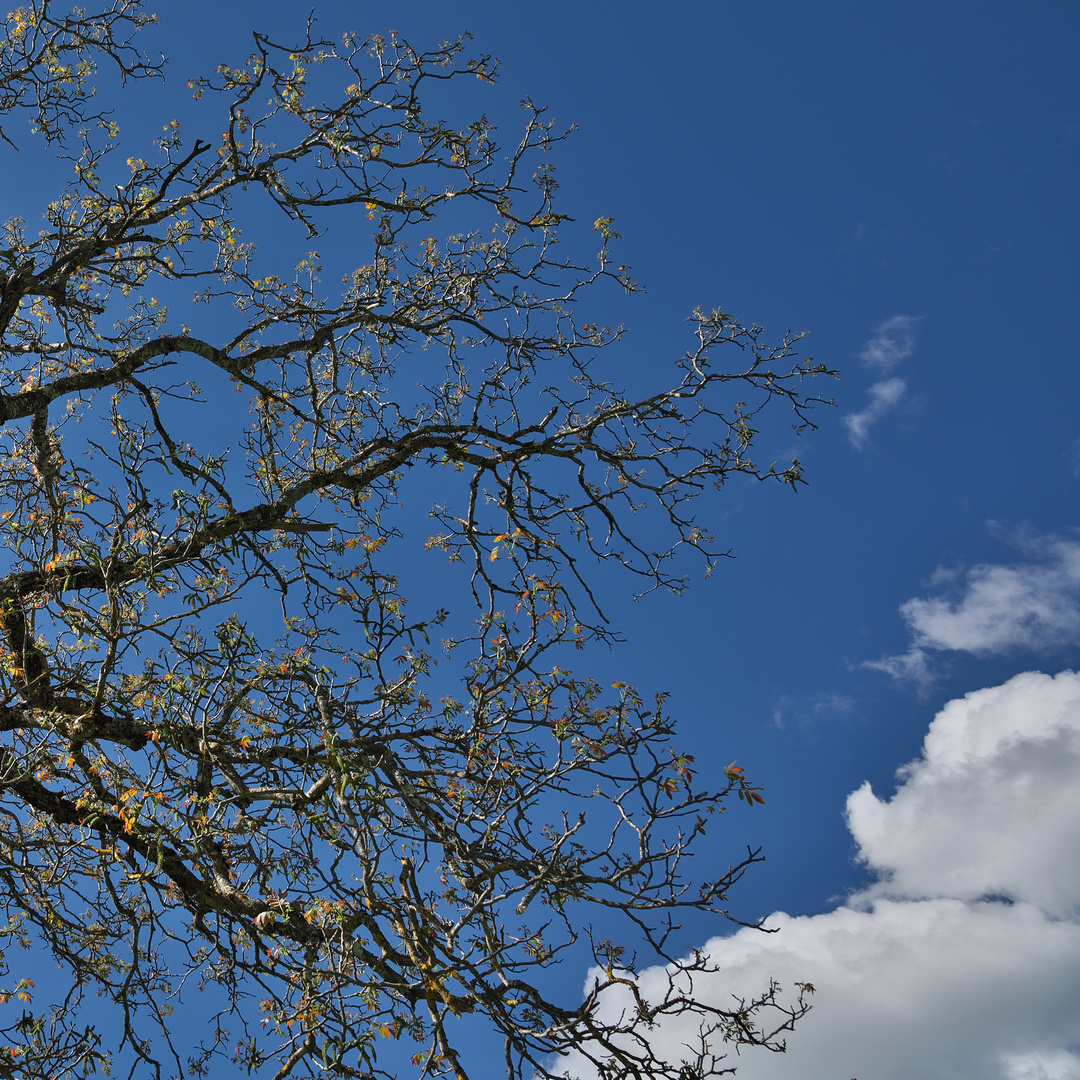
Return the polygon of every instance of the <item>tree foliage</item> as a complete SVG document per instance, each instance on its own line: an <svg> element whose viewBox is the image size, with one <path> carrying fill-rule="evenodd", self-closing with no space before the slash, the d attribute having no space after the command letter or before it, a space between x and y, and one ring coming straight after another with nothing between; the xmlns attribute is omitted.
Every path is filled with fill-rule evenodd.
<svg viewBox="0 0 1080 1080"><path fill-rule="evenodd" d="M684 1078L727 1071L715 1052L722 1041L775 1048L806 1005L771 988L722 1010L693 1000L685 980L708 961L678 955L672 933L682 910L726 912L727 892L755 857L700 879L683 860L728 798L762 799L737 765L711 786L697 783L662 705L622 683L606 688L563 667L575 649L613 638L595 591L597 562L619 563L647 589L683 587L683 551L717 557L690 500L736 473L798 485L800 468L759 468L750 457L757 414L769 404L791 409L796 427L807 424L803 380L824 370L717 310L694 313L692 348L672 363L665 389L634 399L608 380L599 352L620 334L578 315L593 286L637 287L613 258L611 221L597 221L595 261L564 256L549 151L564 136L528 101L520 142L503 151L486 119L453 127L422 106L464 79L495 80L495 62L454 42L420 53L394 36L281 46L258 34L250 60L190 85L220 139L189 138L175 121L135 157L90 90L94 79L153 79L162 69L132 41L148 18L132 0L74 13L38 0L8 15L0 55L4 137L24 170L37 147L63 158L72 172L38 227L7 220L0 255L3 568L0 578L0 876L5 911L0 1076L77 1077L107 1066L140 1077L219 1075L470 1076L469 1041L494 1028L504 1040L507 1076L559 1075L559 1055L574 1049L603 1077ZM433 501L430 549L469 612L407 603L399 585L417 500ZM670 994L602 1019L604 988L629 988L638 963L671 964ZM649 1027L671 1013L697 1017L704 1039L689 1064L665 1061L650 1049ZM289 244L316 248L329 232L359 254L340 288L324 285L313 249L292 266ZM596 969L585 1000L548 973L566 956ZM60 973L30 980L48 949Z"/></svg>

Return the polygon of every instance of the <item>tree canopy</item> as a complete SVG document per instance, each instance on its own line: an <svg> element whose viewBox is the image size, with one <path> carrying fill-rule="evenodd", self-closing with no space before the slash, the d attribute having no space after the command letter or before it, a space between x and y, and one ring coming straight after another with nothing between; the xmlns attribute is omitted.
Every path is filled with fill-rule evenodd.
<svg viewBox="0 0 1080 1080"><path fill-rule="evenodd" d="M614 258L611 220L595 222L596 259L574 258L584 232L558 211L550 153L565 135L529 101L517 145L500 147L486 118L459 125L433 118L459 80L495 81L496 63L459 40L422 52L393 36L281 44L257 33L249 60L189 84L218 139L192 138L168 117L154 146L126 144L107 89L162 74L137 37L151 18L132 0L73 11L39 0L8 14L0 47L0 108L8 164L61 160L70 172L37 223L6 220L0 256L0 494L5 556L0 572L0 871L4 904L0 1076L75 1078L106 1068L132 1076L259 1075L467 1077L477 1031L498 1033L508 1077L558 1076L571 1049L598 1075L670 1080L728 1072L723 1042L778 1048L806 1002L771 985L723 1010L694 1001L691 978L707 961L680 955L672 934L684 910L727 912L728 892L757 854L701 877L684 860L727 800L762 801L740 766L700 784L663 705L624 683L606 687L566 666L614 636L595 585L598 565L619 563L644 590L683 587L687 552L711 564L723 553L693 515L693 497L738 473L797 486L800 465L759 467L751 455L760 410L787 407L797 429L808 424L805 380L826 370L719 310L694 312L689 343L646 397L621 392L602 352L621 335L584 311L595 289L638 287ZM407 601L401 578L417 563L407 544L430 506L429 562L458 590L453 609ZM663 1061L650 1050L649 1025L670 1013L693 1016L702 1036L686 1062ZM322 282L318 247L346 234L354 263L339 286ZM669 963L670 989L663 1001L636 998L635 969ZM585 997L550 972L566 958L593 974ZM635 1003L615 1016L599 1006L615 986Z"/></svg>

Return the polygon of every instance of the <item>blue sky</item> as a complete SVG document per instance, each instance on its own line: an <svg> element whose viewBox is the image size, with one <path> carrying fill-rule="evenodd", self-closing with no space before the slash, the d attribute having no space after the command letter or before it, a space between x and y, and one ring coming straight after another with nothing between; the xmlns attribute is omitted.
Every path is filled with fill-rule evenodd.
<svg viewBox="0 0 1080 1080"><path fill-rule="evenodd" d="M706 944L738 980L802 978L819 986L818 1007L792 1038L787 1058L741 1056L740 1078L1079 1080L1080 1026L1071 1011L1080 990L1080 884L1074 870L1080 827L1080 687L1071 676L1045 680L1080 663L1080 380L1076 333L1080 109L1075 57L1080 11L1074 3L683 2L418 2L359 5L321 0L315 6L321 32L398 30L419 47L471 29L476 49L502 59L502 79L475 99L512 140L518 99L528 95L580 130L556 152L563 205L585 232L596 217L612 216L645 296L609 299L599 318L626 322L632 333L607 359L624 382L645 384L689 344L684 319L695 305L719 305L772 334L807 328L806 351L842 372L836 403L798 443L780 427L767 433L760 458L800 457L811 485L798 492L732 483L704 514L735 558L685 594L628 602L629 582L606 581L627 645L589 660L592 671L670 692L685 744L707 768L737 759L765 789L766 806L733 810L711 856L726 863L746 845L763 845L768 861L745 880L732 906L744 919L782 911L774 938L714 940L715 924L687 925L686 947ZM288 39L303 28L296 4L167 0L156 7L173 64L169 93L180 95L186 76L244 55L250 28Z"/></svg>

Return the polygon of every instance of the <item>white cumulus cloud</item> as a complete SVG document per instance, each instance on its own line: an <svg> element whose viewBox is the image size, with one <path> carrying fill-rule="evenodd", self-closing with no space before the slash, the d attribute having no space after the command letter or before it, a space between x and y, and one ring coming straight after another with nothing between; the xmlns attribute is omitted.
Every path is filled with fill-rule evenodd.
<svg viewBox="0 0 1080 1080"><path fill-rule="evenodd" d="M1055 678L1029 671L994 689L977 691L947 704L931 724L921 758L899 770L904 783L888 803L879 799L866 783L847 799L848 822L863 861L878 873L880 881L863 895L915 899L944 896L968 901L996 895L1032 905L1057 918L1075 917L1080 900L1080 696L1080 676L1067 672Z"/></svg>
<svg viewBox="0 0 1080 1080"><path fill-rule="evenodd" d="M913 598L899 608L913 635L908 652L870 662L866 666L925 683L931 677L930 658L934 652L961 651L980 656L1002 655L1021 650L1047 652L1080 642L1080 542L1073 537L1056 536L1025 540L1023 545L1032 559L1028 562L1010 565L981 564L967 572L957 596L950 597Z"/></svg>
<svg viewBox="0 0 1080 1080"><path fill-rule="evenodd" d="M862 861L878 875L875 884L829 913L812 916L774 915L772 936L746 930L704 945L717 971L695 978L692 991L699 1000L728 1005L732 995L749 996L776 978L789 990L797 980L817 986L814 1008L790 1036L787 1055L750 1048L728 1058L743 1080L1080 1080L1080 704L1080 675L1066 671L1054 677L1032 672L948 703L930 725L921 757L899 771L900 787L890 799L878 798L866 784L848 799L848 821ZM664 1020L654 1036L672 1060L681 1060L681 1047L693 1041L694 1029ZM650 969L640 976L646 997L668 983L664 969Z"/></svg>

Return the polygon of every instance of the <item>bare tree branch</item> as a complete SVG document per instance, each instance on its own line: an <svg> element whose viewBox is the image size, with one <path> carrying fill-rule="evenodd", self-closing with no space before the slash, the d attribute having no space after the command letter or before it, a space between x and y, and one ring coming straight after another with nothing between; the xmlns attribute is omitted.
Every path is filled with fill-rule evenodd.
<svg viewBox="0 0 1080 1080"><path fill-rule="evenodd" d="M759 466L751 456L758 425L785 408L798 431L810 423L807 380L832 373L795 355L798 334L774 345L721 310L694 312L692 341L651 394L630 397L609 380L603 354L621 335L578 314L595 288L637 289L613 257L611 220L595 222L595 259L557 207L548 153L565 135L528 102L521 141L505 155L484 117L454 126L424 112L428 84L497 76L490 56L468 57L464 39L421 53L394 36L282 46L259 34L249 61L191 85L225 132L217 145L187 141L177 125L118 169L119 128L87 95L98 63L136 81L161 72L132 42L149 17L131 0L73 13L41 0L8 15L0 51L0 115L29 115L43 146L68 154L73 179L44 210L42 231L9 220L0 243L0 506L7 548L0 578L0 861L7 938L55 959L70 986L41 1003L10 948L0 959L0 998L26 999L25 1015L2 1029L0 1076L80 1078L106 1066L140 1076L200 1076L240 1067L257 1076L468 1076L477 1015L504 1039L507 1077L559 1076L572 1060L585 1076L678 1080L729 1073L723 1044L781 1048L812 987L785 998L774 985L723 1010L696 1000L692 980L710 964L674 945L680 912L728 913L728 894L760 853L698 878L686 859L728 801L761 802L761 792L734 763L711 787L699 784L663 707L622 682L607 689L564 668L565 652L615 637L598 602L597 566L619 563L643 590L684 587L688 553L711 565L725 554L695 517L695 498L738 474L798 486L800 464ZM300 247L295 267L272 266L254 243L264 229L292 229L305 247L342 223L371 240L336 293L320 282L320 256ZM411 612L399 581L418 525L407 508L426 498L435 524L426 546L462 595L460 609ZM671 1062L653 1049L652 1025L665 1016L694 1017L700 1040ZM543 971L561 962L596 970L588 994L553 990ZM643 997L635 972L666 963L670 985L659 1000ZM175 1008L195 1009L199 1021L168 1019Z"/></svg>

